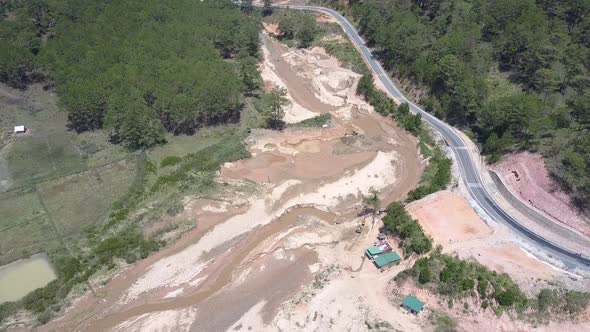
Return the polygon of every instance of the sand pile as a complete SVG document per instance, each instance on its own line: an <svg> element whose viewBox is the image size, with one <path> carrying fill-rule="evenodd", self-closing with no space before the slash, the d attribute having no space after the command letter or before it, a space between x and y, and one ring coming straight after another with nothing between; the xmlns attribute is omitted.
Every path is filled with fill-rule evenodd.
<svg viewBox="0 0 590 332"><path fill-rule="evenodd" d="M356 89L359 81L362 75L356 73L351 70L341 67L337 59L329 56L324 49L317 47L307 50L291 50L283 55L284 60L296 69L298 75L310 81L315 97L323 103L329 105L338 107L340 114L342 108L349 109L353 106L360 110L372 110L372 107L356 94Z"/></svg>

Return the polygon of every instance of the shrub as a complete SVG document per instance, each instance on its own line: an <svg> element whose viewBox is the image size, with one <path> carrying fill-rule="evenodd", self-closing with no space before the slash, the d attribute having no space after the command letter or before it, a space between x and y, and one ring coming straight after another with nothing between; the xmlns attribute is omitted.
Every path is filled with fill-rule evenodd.
<svg viewBox="0 0 590 332"><path fill-rule="evenodd" d="M425 235L422 228L415 219L411 218L401 203L397 202L394 202L387 207L385 217L383 217L384 227L385 230L400 237L401 241L401 246L404 250L406 257L413 253L422 254L432 250L432 242L430 238Z"/></svg>
<svg viewBox="0 0 590 332"><path fill-rule="evenodd" d="M182 158L181 158L177 156L168 156L163 159L160 164L160 167L165 168L163 167L173 166L181 162Z"/></svg>
<svg viewBox="0 0 590 332"><path fill-rule="evenodd" d="M405 277L411 277L419 283L449 297L449 302L456 298L463 298L469 296L478 296L482 301L482 307L486 308L494 303L487 300L488 288L493 285L493 298L502 306L519 308L527 304L528 300L514 281L508 275L495 273L479 263L466 261L459 258L443 254L439 251L435 251L428 257L418 259L412 268L401 273ZM476 280L478 292L475 292Z"/></svg>

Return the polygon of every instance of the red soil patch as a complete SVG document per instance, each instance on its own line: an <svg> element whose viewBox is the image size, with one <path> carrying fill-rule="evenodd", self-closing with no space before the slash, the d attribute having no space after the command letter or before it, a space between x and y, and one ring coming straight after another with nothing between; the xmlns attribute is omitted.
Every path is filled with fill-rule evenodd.
<svg viewBox="0 0 590 332"><path fill-rule="evenodd" d="M263 23L263 26L266 32L270 35L277 36L279 36L283 35L278 26L278 23Z"/></svg>
<svg viewBox="0 0 590 332"><path fill-rule="evenodd" d="M526 202L562 223L573 228L590 237L590 221L581 214L571 203L567 194L560 190L559 186L550 176L545 166L544 157L540 154L525 152L509 155L501 161L493 166L492 169L497 172L511 192Z"/></svg>
<svg viewBox="0 0 590 332"><path fill-rule="evenodd" d="M488 235L492 232L487 225L483 222L461 195L447 191L442 191L408 205L406 210L415 218L416 218L428 234L434 239L435 243L445 245L445 244L461 242Z"/></svg>

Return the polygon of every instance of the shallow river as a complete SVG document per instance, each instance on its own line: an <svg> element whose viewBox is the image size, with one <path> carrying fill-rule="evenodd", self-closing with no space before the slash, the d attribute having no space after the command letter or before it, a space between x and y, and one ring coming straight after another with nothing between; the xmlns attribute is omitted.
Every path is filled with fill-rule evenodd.
<svg viewBox="0 0 590 332"><path fill-rule="evenodd" d="M21 298L30 292L38 288L43 286L56 279L56 275L50 264L49 260L46 254L36 254L29 258L16 261L0 267L0 303L17 300Z"/></svg>

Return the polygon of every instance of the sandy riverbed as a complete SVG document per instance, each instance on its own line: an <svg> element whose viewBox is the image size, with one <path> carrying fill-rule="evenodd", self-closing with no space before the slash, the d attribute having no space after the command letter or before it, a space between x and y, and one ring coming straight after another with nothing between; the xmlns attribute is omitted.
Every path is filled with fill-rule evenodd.
<svg viewBox="0 0 590 332"><path fill-rule="evenodd" d="M259 327L284 325L284 310L278 310L312 284L314 274L335 264L350 269L360 264L361 247L354 246L356 241L370 242L369 228L360 238L354 231L360 221L357 217L362 196L373 189L379 191L385 201L401 198L418 183L423 164L420 159L415 138L398 128L395 123L374 113L371 107L354 94L360 75L343 68L321 49L291 50L266 37L264 45L265 62L260 66L266 84L286 87L294 106L287 113L288 120L296 121L326 112L332 113L333 121L329 128L313 129L289 129L281 133L265 130L255 130L246 142L253 158L224 165L220 173L221 179L230 183L253 182L258 190L248 193L237 193L234 199L227 193L219 201L186 199L185 211L177 218L195 222L197 226L173 245L122 272L99 290L100 300L87 295L70 308L64 317L45 326L43 330L80 329L91 331L118 330L196 330L221 331L237 325L242 318L260 323ZM387 284L387 278L366 263L362 272ZM145 231L152 232L175 221L164 218L162 224ZM333 289L332 297L349 284L344 282ZM386 319L386 312L372 314L375 318ZM375 293L370 301L387 301ZM349 259L350 254L357 255L359 259Z"/></svg>
<svg viewBox="0 0 590 332"><path fill-rule="evenodd" d="M418 152L416 140L393 122L374 113L371 107L354 94L359 75L343 68L321 49L301 50L290 49L265 36L261 69L266 86L287 87L292 105L284 119L293 122L328 112L334 116L329 128L307 129L289 129L282 132L255 129L246 141L253 158L223 165L219 180L238 188L252 186L257 189L221 193L214 201L187 197L185 211L177 218L195 223L196 227L181 237L179 241L122 272L98 290L98 298L88 294L67 310L65 316L44 326L39 330L133 331L370 331L369 327L386 321L394 329L404 331L433 329L426 316L413 316L400 309L395 294L413 292L439 309L445 306L438 297L409 285L401 290L391 283L393 276L414 264L414 259L404 259L401 264L381 273L363 255L366 248L374 243L382 221L359 216L361 196L372 189L379 191L384 204L402 198L418 183L424 164ZM544 263L522 251L507 229L485 223L458 193L443 191L412 204L408 209L445 252L476 260L498 271L511 273L529 293L550 282L565 282L571 276ZM459 325L465 329L530 329L528 325L518 324L504 318L496 320L487 312L476 311L472 316L463 315L458 309L453 314L465 320ZM174 223L175 218L163 218L162 225ZM354 231L363 221L365 225L360 235Z"/></svg>

